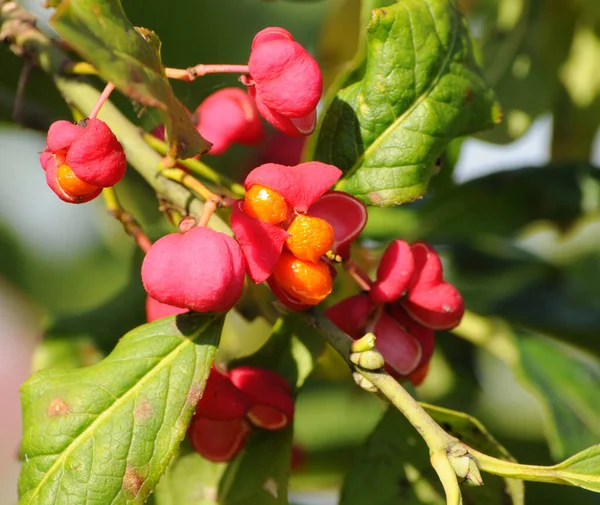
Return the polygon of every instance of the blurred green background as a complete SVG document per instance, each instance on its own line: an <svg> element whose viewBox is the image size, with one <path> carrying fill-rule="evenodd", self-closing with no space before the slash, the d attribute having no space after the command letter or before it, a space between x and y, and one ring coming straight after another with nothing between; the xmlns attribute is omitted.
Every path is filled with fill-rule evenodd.
<svg viewBox="0 0 600 505"><path fill-rule="evenodd" d="M487 346L476 347L455 335L442 332L428 379L418 391L425 401L475 414L520 461L547 465L600 440L600 189L597 166L600 162L600 4L595 0L461 0L458 5L467 15L486 77L496 89L504 110L504 124L479 138L453 142L425 200L397 209L373 209L358 255L365 268L373 268L383 245L394 238L431 241L443 255L448 276L462 289L468 309L483 315L504 317L515 333L521 358L514 371ZM13 113L22 60L0 47L0 164L3 176L0 192L0 339L0 397L6 400L0 431L0 505L14 503L20 418L17 387L30 373L32 351L47 327L53 337L66 337L77 344L48 346L36 359L86 364L99 358L123 331L143 322L143 294L138 273L141 258L118 224L108 217L100 200L79 207L62 203L46 186L38 159L49 123L70 114L48 77L35 69L29 77L15 123ZM279 25L291 31L321 62L327 84L356 48L359 0L284 1L222 0L218 2L123 0L125 9L134 24L155 30L163 42L163 60L167 66L186 67L196 63L245 63L253 35L264 26ZM300 396L296 424L298 443L308 454L292 485L296 492L319 490L318 494L295 495L298 502L332 503L344 469L382 414L383 404L353 387L336 360L329 355ZM138 177L131 172L119 186L124 201L154 236L166 229L151 194ZM527 504L600 503L598 495L559 486L527 484ZM178 96L191 111L211 92L236 83L236 77L207 76L191 84L173 83ZM238 147L224 157L206 162L235 176L246 171L254 152ZM42 16L41 27L48 14L36 1L22 2ZM136 113L125 99L116 100L133 119ZM147 128L153 119L143 118Z"/></svg>

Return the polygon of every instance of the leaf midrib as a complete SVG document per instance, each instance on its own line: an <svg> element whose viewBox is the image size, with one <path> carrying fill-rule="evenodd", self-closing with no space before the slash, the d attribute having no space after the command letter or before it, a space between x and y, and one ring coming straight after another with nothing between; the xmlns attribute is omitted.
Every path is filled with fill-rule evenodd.
<svg viewBox="0 0 600 505"><path fill-rule="evenodd" d="M184 349L193 344L195 339L209 326L215 321L213 317L188 337L182 336L183 340L166 356L153 367L131 388L126 391L123 395L119 397L86 428L79 436L74 439L52 464L36 487L32 490L33 492L26 503L30 503L35 499L46 482L65 462L65 461L83 441L87 438L87 434L93 432L98 425L101 425L103 420L108 417L131 397L131 393L135 393L147 382L151 379L156 376L157 372L163 369L162 365L170 364Z"/></svg>
<svg viewBox="0 0 600 505"><path fill-rule="evenodd" d="M398 128L403 121L412 114L417 107L427 99L439 82L449 64L453 52L459 35L459 29L456 23L456 12L453 12L452 20L453 28L453 38L451 44L442 64L439 71L426 91L418 97L408 109L402 114L372 143L367 148L357 159L355 163L345 175L344 179L348 179L359 169L363 162L392 132ZM432 15L432 19L435 23L435 19Z"/></svg>

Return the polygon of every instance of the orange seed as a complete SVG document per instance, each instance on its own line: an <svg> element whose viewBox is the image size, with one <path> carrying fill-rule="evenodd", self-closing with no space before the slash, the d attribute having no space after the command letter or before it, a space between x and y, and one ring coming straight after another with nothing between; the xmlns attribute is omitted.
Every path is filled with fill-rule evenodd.
<svg viewBox="0 0 600 505"><path fill-rule="evenodd" d="M322 261L315 263L298 259L290 253L284 251L281 255L272 273L273 278L281 288L283 290L292 297L304 304L311 305L316 305L328 296L332 290L332 278L328 265Z"/></svg>
<svg viewBox="0 0 600 505"><path fill-rule="evenodd" d="M298 215L292 222L287 231L291 235L286 239L286 244L288 248L293 255L300 259L317 263L320 257L330 250L334 242L334 231L332 226L326 221L321 218L303 215Z"/></svg>
<svg viewBox="0 0 600 505"><path fill-rule="evenodd" d="M276 225L282 223L287 219L289 212L289 207L283 196L277 192L267 187L256 184L251 187L246 193L243 205L243 210L247 215L268 223Z"/></svg>
<svg viewBox="0 0 600 505"><path fill-rule="evenodd" d="M58 167L56 175L58 184L64 192L73 197L84 197L98 190L98 186L93 185L86 182L77 177L67 164L63 164Z"/></svg>

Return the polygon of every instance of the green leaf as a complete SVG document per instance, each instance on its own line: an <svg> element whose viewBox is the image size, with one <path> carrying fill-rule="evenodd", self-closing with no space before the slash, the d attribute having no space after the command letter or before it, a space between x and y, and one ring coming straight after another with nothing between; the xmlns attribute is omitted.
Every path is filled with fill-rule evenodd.
<svg viewBox="0 0 600 505"><path fill-rule="evenodd" d="M474 59L467 30L459 13L449 0L406 0L387 7L374 9L367 30L366 42L367 47L364 71L353 72L352 78L357 80L340 91L328 109L320 129L315 155L317 159L334 164L346 173L336 188L355 195L366 203L381 206L395 205L421 198L435 169L435 161L453 138L490 127L498 120L499 110L492 91L485 84Z"/></svg>
<svg viewBox="0 0 600 505"><path fill-rule="evenodd" d="M600 331L600 294L597 289L600 278L600 254L595 253L581 257L560 269L550 276L546 276L534 283L523 286L518 290L512 293L497 305L495 312L517 326L522 326L536 332L542 333L585 348L600 355L600 343L597 336ZM596 227L589 230L589 239L595 240ZM582 241L573 242L574 251L581 247ZM567 245L563 235L559 235L560 244ZM543 245L546 252L551 246L546 240Z"/></svg>
<svg viewBox="0 0 600 505"><path fill-rule="evenodd" d="M194 314L167 318L140 327L125 335L109 356L98 364L78 370L47 369L34 374L22 387L23 422L24 432L21 451L24 462L19 481L19 505L57 503L113 503L140 504L144 502L171 460L184 436L196 403L202 392L219 339L223 316Z"/></svg>
<svg viewBox="0 0 600 505"><path fill-rule="evenodd" d="M254 430L241 453L227 465L218 465L206 461L197 455L186 455L176 462L169 471L164 483L160 483L157 493L158 505L198 505L198 499L201 505L217 504L224 505L288 505L287 490L291 458L293 429L291 425L280 431ZM323 340L295 314L289 313L278 319L267 342L254 354L229 363L229 370L241 366L254 366L276 371L288 381L294 390L299 389L315 366L318 357L323 349ZM190 472L197 479L191 483Z"/></svg>
<svg viewBox="0 0 600 505"><path fill-rule="evenodd" d="M600 402L600 361L595 356L589 355L554 340L534 335L521 335L516 340L520 356L518 376L525 386L535 394L547 411L547 434L552 454L555 459L561 459L596 443L600 438L600 413L598 409Z"/></svg>
<svg viewBox="0 0 600 505"><path fill-rule="evenodd" d="M220 483L218 503L222 505L288 505L288 479L290 470L293 427L290 423L286 428L276 431L257 430L251 435L242 452L227 468Z"/></svg>
<svg viewBox="0 0 600 505"><path fill-rule="evenodd" d="M218 484L227 465L223 463L215 463L204 459L196 453L189 453L178 458L168 469L156 488L154 496L156 505L213 505L217 503Z"/></svg>
<svg viewBox="0 0 600 505"><path fill-rule="evenodd" d="M600 445L595 445L552 467L556 472L560 479L571 485L578 486L596 492L600 492Z"/></svg>
<svg viewBox="0 0 600 505"><path fill-rule="evenodd" d="M427 447L411 425L395 408L390 408L359 451L355 460L345 478L341 496L340 505L389 505L400 503L407 505L446 505L445 496L438 478L430 463ZM485 485L481 487L461 487L464 504L479 504L484 503L488 505L523 504L522 484L515 483L508 485L507 481L492 475L484 475ZM446 427L464 435L470 436L471 440L491 448L497 453L506 454L505 450L486 433L479 423L464 414L431 407L431 411L443 417Z"/></svg>
<svg viewBox="0 0 600 505"><path fill-rule="evenodd" d="M236 361L230 364L229 369L244 365L274 370L283 376L294 389L299 389L316 366L318 358L324 350L324 340L300 318L295 313L289 313L277 319L270 336L266 343L253 355Z"/></svg>
<svg viewBox="0 0 600 505"><path fill-rule="evenodd" d="M44 339L36 348L34 354L32 367L34 371L41 370L47 368L79 368L93 365L100 361L104 355L89 336L83 335L67 338L58 338Z"/></svg>
<svg viewBox="0 0 600 505"><path fill-rule="evenodd" d="M154 32L146 29L134 27L127 18L119 0L61 0L51 21L52 25L63 39L71 45L83 58L94 66L102 78L113 83L125 95L147 106L156 107L160 112L165 125L171 156L186 158L206 152L210 146L199 134L192 123L186 110L174 95L165 73L160 57L160 41Z"/></svg>

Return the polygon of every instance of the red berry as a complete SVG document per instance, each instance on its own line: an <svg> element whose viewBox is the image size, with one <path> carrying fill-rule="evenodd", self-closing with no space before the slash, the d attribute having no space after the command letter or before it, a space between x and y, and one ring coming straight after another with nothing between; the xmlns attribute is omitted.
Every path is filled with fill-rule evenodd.
<svg viewBox="0 0 600 505"><path fill-rule="evenodd" d="M177 307L170 305L162 303L148 295L146 299L146 312L147 322L151 322L159 319L188 312L188 309Z"/></svg>
<svg viewBox="0 0 600 505"><path fill-rule="evenodd" d="M307 135L313 132L316 122L315 110L322 93L322 78L320 69L316 61L301 45L294 41L290 33L281 28L269 27L258 33L254 39L248 64L251 77L255 86L249 90L255 99L258 109L271 124L285 133L293 135Z"/></svg>
<svg viewBox="0 0 600 505"><path fill-rule="evenodd" d="M226 311L235 305L242 293L246 265L239 246L233 238L208 228L195 227L183 234L177 233L166 235L153 244L143 261L141 274L144 286L149 295L162 303L199 312Z"/></svg>
<svg viewBox="0 0 600 505"><path fill-rule="evenodd" d="M232 144L237 143L248 145L258 144L264 137L264 129L256 105L250 96L240 88L231 87L219 90L208 97L198 106L194 115L199 133L213 144L208 154L215 155L223 154Z"/></svg>
<svg viewBox="0 0 600 505"><path fill-rule="evenodd" d="M46 173L47 184L63 200L70 203L83 203L96 197L104 187L114 186L123 176L126 169L126 158L122 147L106 123L97 119L86 119L75 125L66 121L57 121L51 125L48 132L46 149L40 156L40 162Z"/></svg>

